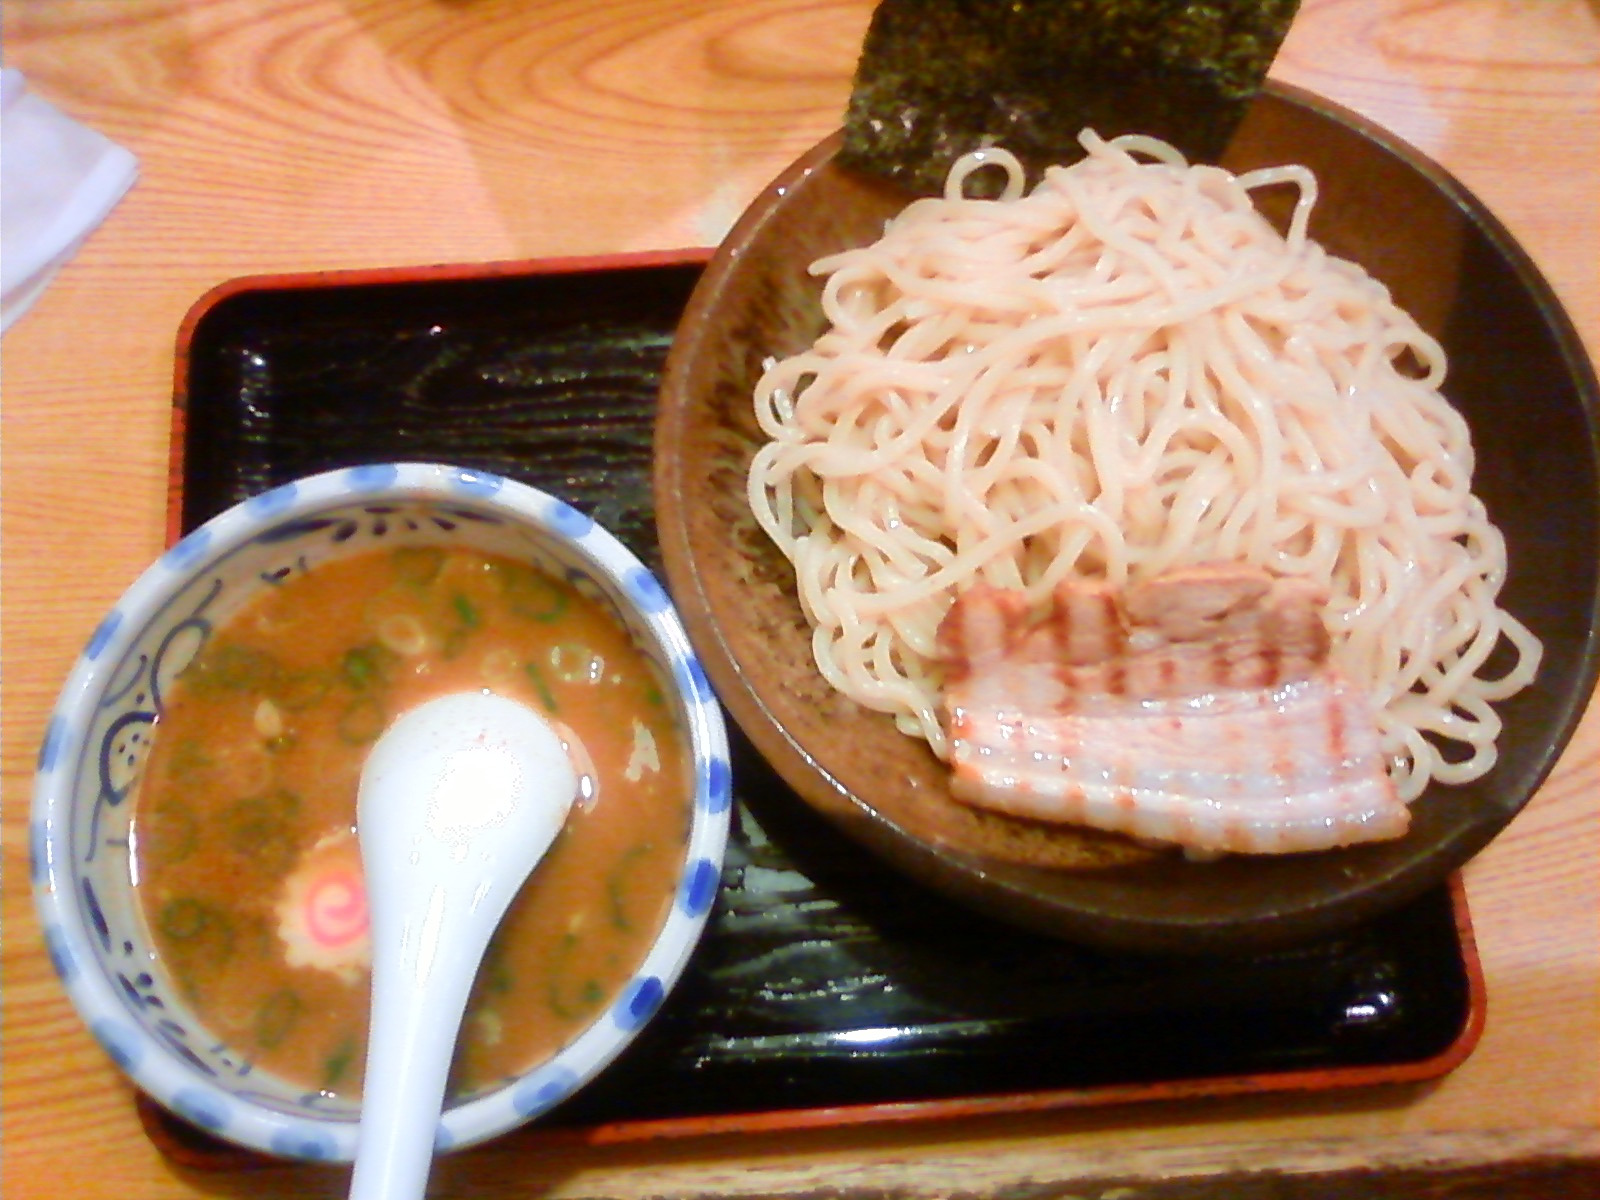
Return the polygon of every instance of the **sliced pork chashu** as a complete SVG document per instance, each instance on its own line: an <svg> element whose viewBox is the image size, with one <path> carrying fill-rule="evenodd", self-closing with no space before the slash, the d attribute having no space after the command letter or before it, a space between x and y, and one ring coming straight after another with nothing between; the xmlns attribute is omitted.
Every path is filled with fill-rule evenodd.
<svg viewBox="0 0 1600 1200"><path fill-rule="evenodd" d="M1059 586L1045 612L1031 611L1022 594L978 584L958 597L940 627L939 643L946 670L944 715L952 750L952 794L967 803L1041 821L1076 824L1171 843L1199 852L1287 853L1400 837L1410 818L1388 777L1370 704L1328 661L1329 640L1320 615L1323 598L1315 585L1232 564L1179 569L1120 591L1102 583L1075 581Z"/></svg>

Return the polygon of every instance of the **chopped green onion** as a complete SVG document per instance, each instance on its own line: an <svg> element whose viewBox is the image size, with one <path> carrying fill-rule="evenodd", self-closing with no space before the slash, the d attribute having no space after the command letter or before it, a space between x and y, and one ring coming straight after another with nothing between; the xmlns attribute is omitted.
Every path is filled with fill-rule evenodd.
<svg viewBox="0 0 1600 1200"><path fill-rule="evenodd" d="M198 843L199 823L193 810L181 801L166 797L161 804L136 817L135 828L138 838L138 850L141 855L149 855L152 861L175 863L183 861L194 851Z"/></svg>
<svg viewBox="0 0 1600 1200"><path fill-rule="evenodd" d="M271 1050L278 1046L297 1024L303 1007L300 997L293 989L283 988L271 994L256 1012L254 1022L254 1034L256 1043L261 1049Z"/></svg>
<svg viewBox="0 0 1600 1200"><path fill-rule="evenodd" d="M172 949L186 959L192 960L204 956L210 966L220 966L231 958L234 948L234 933L232 921L224 911L213 905L190 897L181 897L164 904L157 919L157 928L172 942Z"/></svg>
<svg viewBox="0 0 1600 1200"><path fill-rule="evenodd" d="M355 1034L347 1034L335 1046L332 1052L324 1059L322 1081L323 1089L330 1090L340 1082L356 1057L358 1048Z"/></svg>
<svg viewBox="0 0 1600 1200"><path fill-rule="evenodd" d="M576 950L579 940L578 935L570 930L564 933L556 949L556 961L552 963L548 976L547 997L550 1010L561 1019L571 1019L584 1015L605 997L598 983L591 979L571 987L564 985L572 953Z"/></svg>
<svg viewBox="0 0 1600 1200"><path fill-rule="evenodd" d="M569 606L568 590L542 571L520 564L496 568L494 576L499 583L512 612L525 618L548 623L560 617Z"/></svg>
<svg viewBox="0 0 1600 1200"><path fill-rule="evenodd" d="M279 789L269 794L236 801L225 810L224 817L229 845L237 852L260 864L270 873L289 869L298 852L291 819L300 807L300 796L286 789Z"/></svg>
<svg viewBox="0 0 1600 1200"><path fill-rule="evenodd" d="M200 656L185 674L196 687L210 687L236 691L270 691L282 671L276 658L269 653L250 647L222 641Z"/></svg>
<svg viewBox="0 0 1600 1200"><path fill-rule="evenodd" d="M396 577L404 583L419 586L429 585L437 578L445 559L445 552L441 547L427 546L397 548L393 554L393 564Z"/></svg>
<svg viewBox="0 0 1600 1200"><path fill-rule="evenodd" d="M387 715L383 706L376 698L369 695L358 697L349 704L340 716L337 725L337 732L343 742L350 745L365 745L374 741L380 736L387 724Z"/></svg>
<svg viewBox="0 0 1600 1200"><path fill-rule="evenodd" d="M283 672L273 692L273 698L285 709L292 712L304 711L316 705L327 695L332 686L332 681L326 672L314 670Z"/></svg>
<svg viewBox="0 0 1600 1200"><path fill-rule="evenodd" d="M529 661L525 666L525 670L547 711L553 714L558 711L558 704L549 686L537 664Z"/></svg>
<svg viewBox="0 0 1600 1200"><path fill-rule="evenodd" d="M485 991L494 994L505 994L513 989L513 977L497 939L484 959L478 978L478 986Z"/></svg>
<svg viewBox="0 0 1600 1200"><path fill-rule="evenodd" d="M604 677L604 658L582 643L563 643L552 647L549 653L549 661L558 678L566 682L594 684Z"/></svg>
<svg viewBox="0 0 1600 1200"><path fill-rule="evenodd" d="M625 902L626 888L626 874L637 860L649 854L653 848L652 843L646 842L629 848L607 874L606 885L612 926L620 931L627 932L633 927Z"/></svg>
<svg viewBox="0 0 1600 1200"><path fill-rule="evenodd" d="M397 657L393 651L378 643L368 643L348 649L341 660L341 674L345 682L354 689L360 691L383 686L388 682L388 672Z"/></svg>
<svg viewBox="0 0 1600 1200"><path fill-rule="evenodd" d="M596 979L585 979L570 995L564 995L560 981L552 981L549 990L550 1009L561 1019L570 1019L582 1016L591 1011L601 1003L605 996L604 988Z"/></svg>

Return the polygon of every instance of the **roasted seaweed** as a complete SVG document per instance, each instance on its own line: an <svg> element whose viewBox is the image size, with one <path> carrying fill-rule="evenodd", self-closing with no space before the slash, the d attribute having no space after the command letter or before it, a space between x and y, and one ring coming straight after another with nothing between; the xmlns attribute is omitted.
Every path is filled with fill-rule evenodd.
<svg viewBox="0 0 1600 1200"><path fill-rule="evenodd" d="M967 150L998 143L1018 154L1034 178L1045 166L1082 157L1077 134L1087 126L1108 137L1133 132L1152 134L1173 143L1193 161L1217 160L1272 62L1299 5L1293 0L881 0L866 35L847 114L841 161L922 194L938 193L952 161Z"/></svg>

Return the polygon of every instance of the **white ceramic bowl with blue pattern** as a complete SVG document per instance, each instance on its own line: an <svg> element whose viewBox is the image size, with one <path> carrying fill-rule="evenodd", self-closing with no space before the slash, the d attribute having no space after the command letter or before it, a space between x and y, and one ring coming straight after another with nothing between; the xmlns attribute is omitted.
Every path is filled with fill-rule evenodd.
<svg viewBox="0 0 1600 1200"><path fill-rule="evenodd" d="M446 1110L436 1139L440 1151L463 1147L512 1129L560 1103L610 1063L661 1005L694 949L716 894L730 817L730 768L721 711L664 589L636 558L588 517L548 494L504 478L443 465L402 463L355 467L298 480L243 502L187 535L136 581L92 635L64 688L40 750L32 822L33 881L43 929L56 970L94 1036L138 1086L169 1109L222 1139L279 1156L338 1161L354 1158L358 1107L295 1088L252 1068L250 1059L199 1026L156 962L130 879L130 803L167 687L219 624L259 589L334 557L395 544L457 545L516 557L557 573L609 607L673 684L674 700L693 749L695 796L675 902L661 933L620 997L562 1052L506 1085Z"/></svg>

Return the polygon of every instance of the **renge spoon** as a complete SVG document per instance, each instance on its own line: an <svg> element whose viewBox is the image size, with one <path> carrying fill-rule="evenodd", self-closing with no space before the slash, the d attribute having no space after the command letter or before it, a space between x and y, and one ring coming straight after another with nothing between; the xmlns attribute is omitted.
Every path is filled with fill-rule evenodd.
<svg viewBox="0 0 1600 1200"><path fill-rule="evenodd" d="M357 827L370 914L372 955L371 1020L357 1152L349 1195L354 1200L406 1200L424 1195L451 1058L471 987L487 945L514 895L549 848L568 816L578 778L555 730L535 711L516 701L486 692L462 692L427 701L399 717L376 742L363 768L358 792Z"/></svg>

